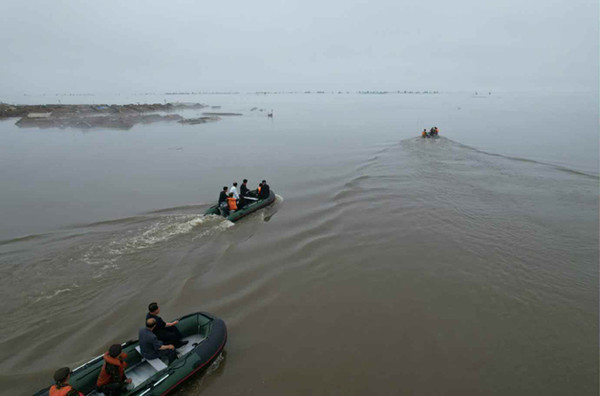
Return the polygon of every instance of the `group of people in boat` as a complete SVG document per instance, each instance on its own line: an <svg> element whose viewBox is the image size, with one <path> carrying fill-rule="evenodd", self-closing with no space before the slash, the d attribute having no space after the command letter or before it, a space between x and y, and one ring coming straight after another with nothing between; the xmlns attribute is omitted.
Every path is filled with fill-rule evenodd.
<svg viewBox="0 0 600 396"><path fill-rule="evenodd" d="M226 216L238 210L239 210L255 201L268 198L270 194L270 188L265 179L259 184L256 191L251 191L247 185L248 180L244 178L239 193L237 188L238 184L237 182L233 182L231 188L224 186L219 196L218 203L219 210Z"/></svg>
<svg viewBox="0 0 600 396"><path fill-rule="evenodd" d="M426 129L423 129L421 136L424 138L437 137L439 132L439 130L437 126L433 127L432 127L428 133Z"/></svg>
<svg viewBox="0 0 600 396"><path fill-rule="evenodd" d="M188 344L188 341L182 339L182 335L177 328L178 321L166 322L159 316L160 308L156 302L151 302L148 307L145 324L139 331L139 346L142 357L148 360L167 358L170 365L177 358L176 349ZM126 391L127 386L133 381L125 376L127 354L123 352L121 344L113 344L103 356L104 363L96 382L96 390L107 396L119 396ZM85 396L74 388L68 383L72 372L69 367L64 367L57 370L54 375L55 384L50 387L48 396Z"/></svg>

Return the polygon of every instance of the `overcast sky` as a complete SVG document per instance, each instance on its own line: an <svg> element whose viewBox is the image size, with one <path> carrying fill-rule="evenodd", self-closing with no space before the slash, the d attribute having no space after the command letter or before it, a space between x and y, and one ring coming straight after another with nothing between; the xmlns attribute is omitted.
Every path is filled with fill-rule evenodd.
<svg viewBox="0 0 600 396"><path fill-rule="evenodd" d="M235 90L239 91L327 89L357 90L361 89L520 90L598 91L598 0L372 0L368 1L318 0L250 1L246 0L194 1L70 0L0 0L0 34L2 38L0 70L0 101L2 94L142 92Z"/></svg>

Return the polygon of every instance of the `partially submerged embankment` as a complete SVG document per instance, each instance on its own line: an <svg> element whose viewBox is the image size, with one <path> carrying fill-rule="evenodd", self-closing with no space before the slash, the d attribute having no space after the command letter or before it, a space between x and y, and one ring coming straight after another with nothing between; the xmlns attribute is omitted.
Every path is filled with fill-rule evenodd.
<svg viewBox="0 0 600 396"><path fill-rule="evenodd" d="M192 124L201 122L186 122L185 118L175 112L182 110L201 109L209 106L198 103L133 104L121 105L95 104L76 105L66 104L26 105L15 105L0 103L0 119L20 117L16 124L20 127L59 128L74 128L85 129L96 128L129 129L140 123L149 123L161 121L181 121ZM202 121L218 121L219 117L208 117Z"/></svg>

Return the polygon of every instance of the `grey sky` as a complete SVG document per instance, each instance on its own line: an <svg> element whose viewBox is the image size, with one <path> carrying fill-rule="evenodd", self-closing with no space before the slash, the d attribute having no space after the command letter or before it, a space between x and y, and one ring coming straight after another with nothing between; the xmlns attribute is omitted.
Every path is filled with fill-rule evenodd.
<svg viewBox="0 0 600 396"><path fill-rule="evenodd" d="M0 35L2 39L2 60L0 64L0 94L75 92L146 92L228 90L380 89L497 90L598 90L598 0L463 0L451 1L433 0L349 1L345 0L259 1L122 1L42 0L32 1L2 0L0 4Z"/></svg>

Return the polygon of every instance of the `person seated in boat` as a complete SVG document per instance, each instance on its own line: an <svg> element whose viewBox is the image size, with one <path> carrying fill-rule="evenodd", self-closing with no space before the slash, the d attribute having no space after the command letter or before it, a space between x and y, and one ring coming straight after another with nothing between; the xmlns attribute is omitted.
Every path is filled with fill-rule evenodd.
<svg viewBox="0 0 600 396"><path fill-rule="evenodd" d="M435 127L434 128L435 136L438 136L439 130L437 126Z"/></svg>
<svg viewBox="0 0 600 396"><path fill-rule="evenodd" d="M70 367L63 367L54 372L54 378L55 384L50 387L49 392L49 396L84 396L84 394L78 391L72 387L69 383L71 372Z"/></svg>
<svg viewBox="0 0 600 396"><path fill-rule="evenodd" d="M219 205L226 201L228 196L228 191L227 193L228 187L224 186L219 196L218 203Z"/></svg>
<svg viewBox="0 0 600 396"><path fill-rule="evenodd" d="M429 136L432 137L434 136L435 131L434 127L432 127L429 132Z"/></svg>
<svg viewBox="0 0 600 396"><path fill-rule="evenodd" d="M152 331L156 328L157 322L153 317L146 320L146 327L139 329L139 345L142 356L147 360L151 360L159 358L167 358L170 365L176 358L175 346L168 344L163 344Z"/></svg>
<svg viewBox="0 0 600 396"><path fill-rule="evenodd" d="M233 194L234 193L230 193L228 198L227 199L228 209L230 213L235 211L238 210L237 203L237 201Z"/></svg>
<svg viewBox="0 0 600 396"><path fill-rule="evenodd" d="M428 137L427 136L427 132L425 128L422 132L422 135L420 135L424 138Z"/></svg>
<svg viewBox="0 0 600 396"><path fill-rule="evenodd" d="M218 203L218 207L221 213L222 214L226 215L228 214L223 212L227 212L227 201L228 195L227 191L228 189L225 185L220 193Z"/></svg>
<svg viewBox="0 0 600 396"><path fill-rule="evenodd" d="M159 315L160 309L156 302L149 303L146 319L154 318L156 322L156 326L153 331L159 340L166 344L170 344L177 348L187 344L187 341L182 341L182 336L176 326L179 322L177 321L165 323Z"/></svg>
<svg viewBox="0 0 600 396"><path fill-rule="evenodd" d="M127 354L122 352L122 346L119 344L113 344L103 356L104 362L96 383L97 391L107 396L121 396L122 393L125 392L127 387L132 381L131 379L126 377L125 372L127 365L125 361Z"/></svg>
<svg viewBox="0 0 600 396"><path fill-rule="evenodd" d="M261 184L262 186L259 192L259 199L267 199L270 195L270 188L266 181L267 180L263 180Z"/></svg>

